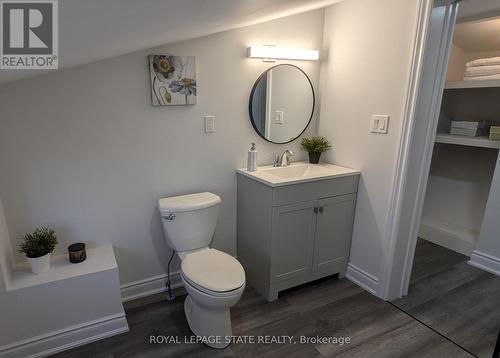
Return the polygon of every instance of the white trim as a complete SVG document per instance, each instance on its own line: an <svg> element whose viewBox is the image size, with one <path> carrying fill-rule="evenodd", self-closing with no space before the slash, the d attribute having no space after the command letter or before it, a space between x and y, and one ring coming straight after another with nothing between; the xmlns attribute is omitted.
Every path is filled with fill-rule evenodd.
<svg viewBox="0 0 500 358"><path fill-rule="evenodd" d="M472 230L460 227L454 225L431 221L429 221L422 219L420 227L419 236L423 239L467 256L470 257L476 245L478 238L478 233Z"/></svg>
<svg viewBox="0 0 500 358"><path fill-rule="evenodd" d="M425 193L428 181L434 145L438 124L440 112L440 108L446 79L447 67L451 51L452 42L458 9L458 3L452 4L448 2L443 21L443 28L440 34L440 46L437 63L435 79L432 90L433 96L428 114L424 118L429 120L426 126L426 136L424 146L424 152L419 166L419 170L417 186L414 194L406 198L406 200L412 200L414 204L410 212L400 214L411 216L410 226L408 236L398 237L403 240L404 251L394 253L397 256L402 255L404 258L403 267L394 269L395 283L389 282L390 287L387 290L387 298L392 299L405 296L408 292L414 257L422 215L424 203ZM402 270L402 275L397 272Z"/></svg>
<svg viewBox="0 0 500 358"><path fill-rule="evenodd" d="M346 277L352 282L371 293L375 295L377 291L378 285L378 278L370 274L358 267L350 263L349 263L347 268Z"/></svg>
<svg viewBox="0 0 500 358"><path fill-rule="evenodd" d="M389 215L387 225L387 238L383 256L380 274L380 285L378 285L377 296L388 300L391 279L396 251L398 232L405 186L406 176L410 154L411 142L420 82L424 60L424 55L427 33L429 26L433 2L432 0L420 0L419 15L417 20L415 37L413 40L413 52L411 65L405 106L403 116L403 122L401 136L401 141L399 146L394 188L391 197L391 202Z"/></svg>
<svg viewBox="0 0 500 358"><path fill-rule="evenodd" d="M121 293L122 301L126 302L166 291L166 284L167 274L161 274L144 279L121 285ZM179 270L171 273L171 285L172 289L182 287L182 282Z"/></svg>
<svg viewBox="0 0 500 358"><path fill-rule="evenodd" d="M482 252L477 250L474 250L468 263L470 265L485 271L489 272L498 276L500 276L500 258L495 257Z"/></svg>
<svg viewBox="0 0 500 358"><path fill-rule="evenodd" d="M427 0L422 0L420 23L418 27L416 45L412 69L412 73L408 93L408 101L404 119L404 125L393 194L391 201L391 210L388 222L387 239L382 259L378 296L383 299L390 300L404 296L408 290L411 272L423 205L439 112L439 108L445 82L447 64L450 52L458 5L454 3L447 7L444 14L441 32L430 34L440 40L440 45L435 70L436 74L431 89L426 86L425 91L433 91L428 113L417 114L419 96L423 66L425 62L425 51L427 40L427 33L431 25L432 3ZM407 184L408 171L417 168L417 173L412 172L412 177L417 176L417 181L409 186ZM417 156L420 160L411 158L417 153L413 150L424 150ZM413 138L416 125L426 127L418 127L418 137ZM416 122L416 115L423 117Z"/></svg>
<svg viewBox="0 0 500 358"><path fill-rule="evenodd" d="M447 66L451 52L452 42L458 9L458 3L451 4L448 0L443 21L443 28L440 34L440 44L435 77L432 90L432 101L428 113L422 118L427 119L424 147L424 152L419 167L418 174L413 173L413 175L419 175L414 194L407 197L406 200L411 200L413 203L412 211L400 214L412 217L407 237L397 237L406 241L404 251L394 253L397 256L402 255L404 259L401 275L398 272L398 268L392 273L395 277L396 282L387 291L387 298L397 298L405 296L408 292L414 257L422 215L424 203L425 193L428 181L434 145L438 124L442 99L447 72ZM412 188L408 189L408 193Z"/></svg>
<svg viewBox="0 0 500 358"><path fill-rule="evenodd" d="M44 357L50 355L72 348L123 333L128 332L129 328L124 313L120 313L66 328L20 341L0 347L0 357L5 358L25 357L29 358Z"/></svg>

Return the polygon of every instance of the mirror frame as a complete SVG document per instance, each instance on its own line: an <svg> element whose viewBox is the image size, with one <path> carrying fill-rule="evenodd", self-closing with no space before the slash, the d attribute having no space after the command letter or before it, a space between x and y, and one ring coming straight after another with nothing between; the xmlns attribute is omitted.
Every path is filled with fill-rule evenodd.
<svg viewBox="0 0 500 358"><path fill-rule="evenodd" d="M249 101L249 114L251 123L253 128L258 135L262 138L268 142L275 144L287 144L292 142L301 136L306 130L310 124L313 116L316 104L314 87L308 75L299 67L295 65L287 63L275 65L267 69L258 77L253 86L250 94ZM252 111L252 101L257 85L264 75L269 71L280 66L290 66L295 68L302 72L309 83L311 88L313 101L312 106L311 113L309 119L301 132L297 136L290 140L286 142L275 142L269 139L265 138L257 129Z"/></svg>

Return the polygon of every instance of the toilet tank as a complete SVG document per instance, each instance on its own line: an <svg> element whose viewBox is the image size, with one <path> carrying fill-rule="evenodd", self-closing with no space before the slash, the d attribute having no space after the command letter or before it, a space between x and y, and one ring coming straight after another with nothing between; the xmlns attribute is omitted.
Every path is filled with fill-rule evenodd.
<svg viewBox="0 0 500 358"><path fill-rule="evenodd" d="M170 247L174 249L178 252L192 250L208 246L212 240L215 230L218 217L221 198L215 194L207 192L164 198L159 200L159 207L166 240Z"/></svg>

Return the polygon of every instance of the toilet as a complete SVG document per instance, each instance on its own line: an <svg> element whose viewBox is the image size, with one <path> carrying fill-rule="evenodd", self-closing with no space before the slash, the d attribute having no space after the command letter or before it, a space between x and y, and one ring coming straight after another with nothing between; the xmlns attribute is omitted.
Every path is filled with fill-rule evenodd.
<svg viewBox="0 0 500 358"><path fill-rule="evenodd" d="M232 331L230 313L230 308L238 302L245 288L245 273L241 264L232 256L221 251L209 247L215 231L221 200L219 196L209 192L191 194L159 199L159 207L166 240L169 246L176 251L181 260L181 278L187 293L184 305L185 315L191 331L197 336L202 337L201 341L209 346L216 348L225 348L231 341Z"/></svg>

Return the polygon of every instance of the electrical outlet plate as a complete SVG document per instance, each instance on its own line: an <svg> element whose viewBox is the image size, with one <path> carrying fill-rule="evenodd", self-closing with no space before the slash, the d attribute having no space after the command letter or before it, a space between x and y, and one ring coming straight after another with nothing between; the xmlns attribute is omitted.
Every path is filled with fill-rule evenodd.
<svg viewBox="0 0 500 358"><path fill-rule="evenodd" d="M388 134L389 116L387 115L381 115L375 114L371 116L370 127L370 131L373 133L384 134Z"/></svg>

